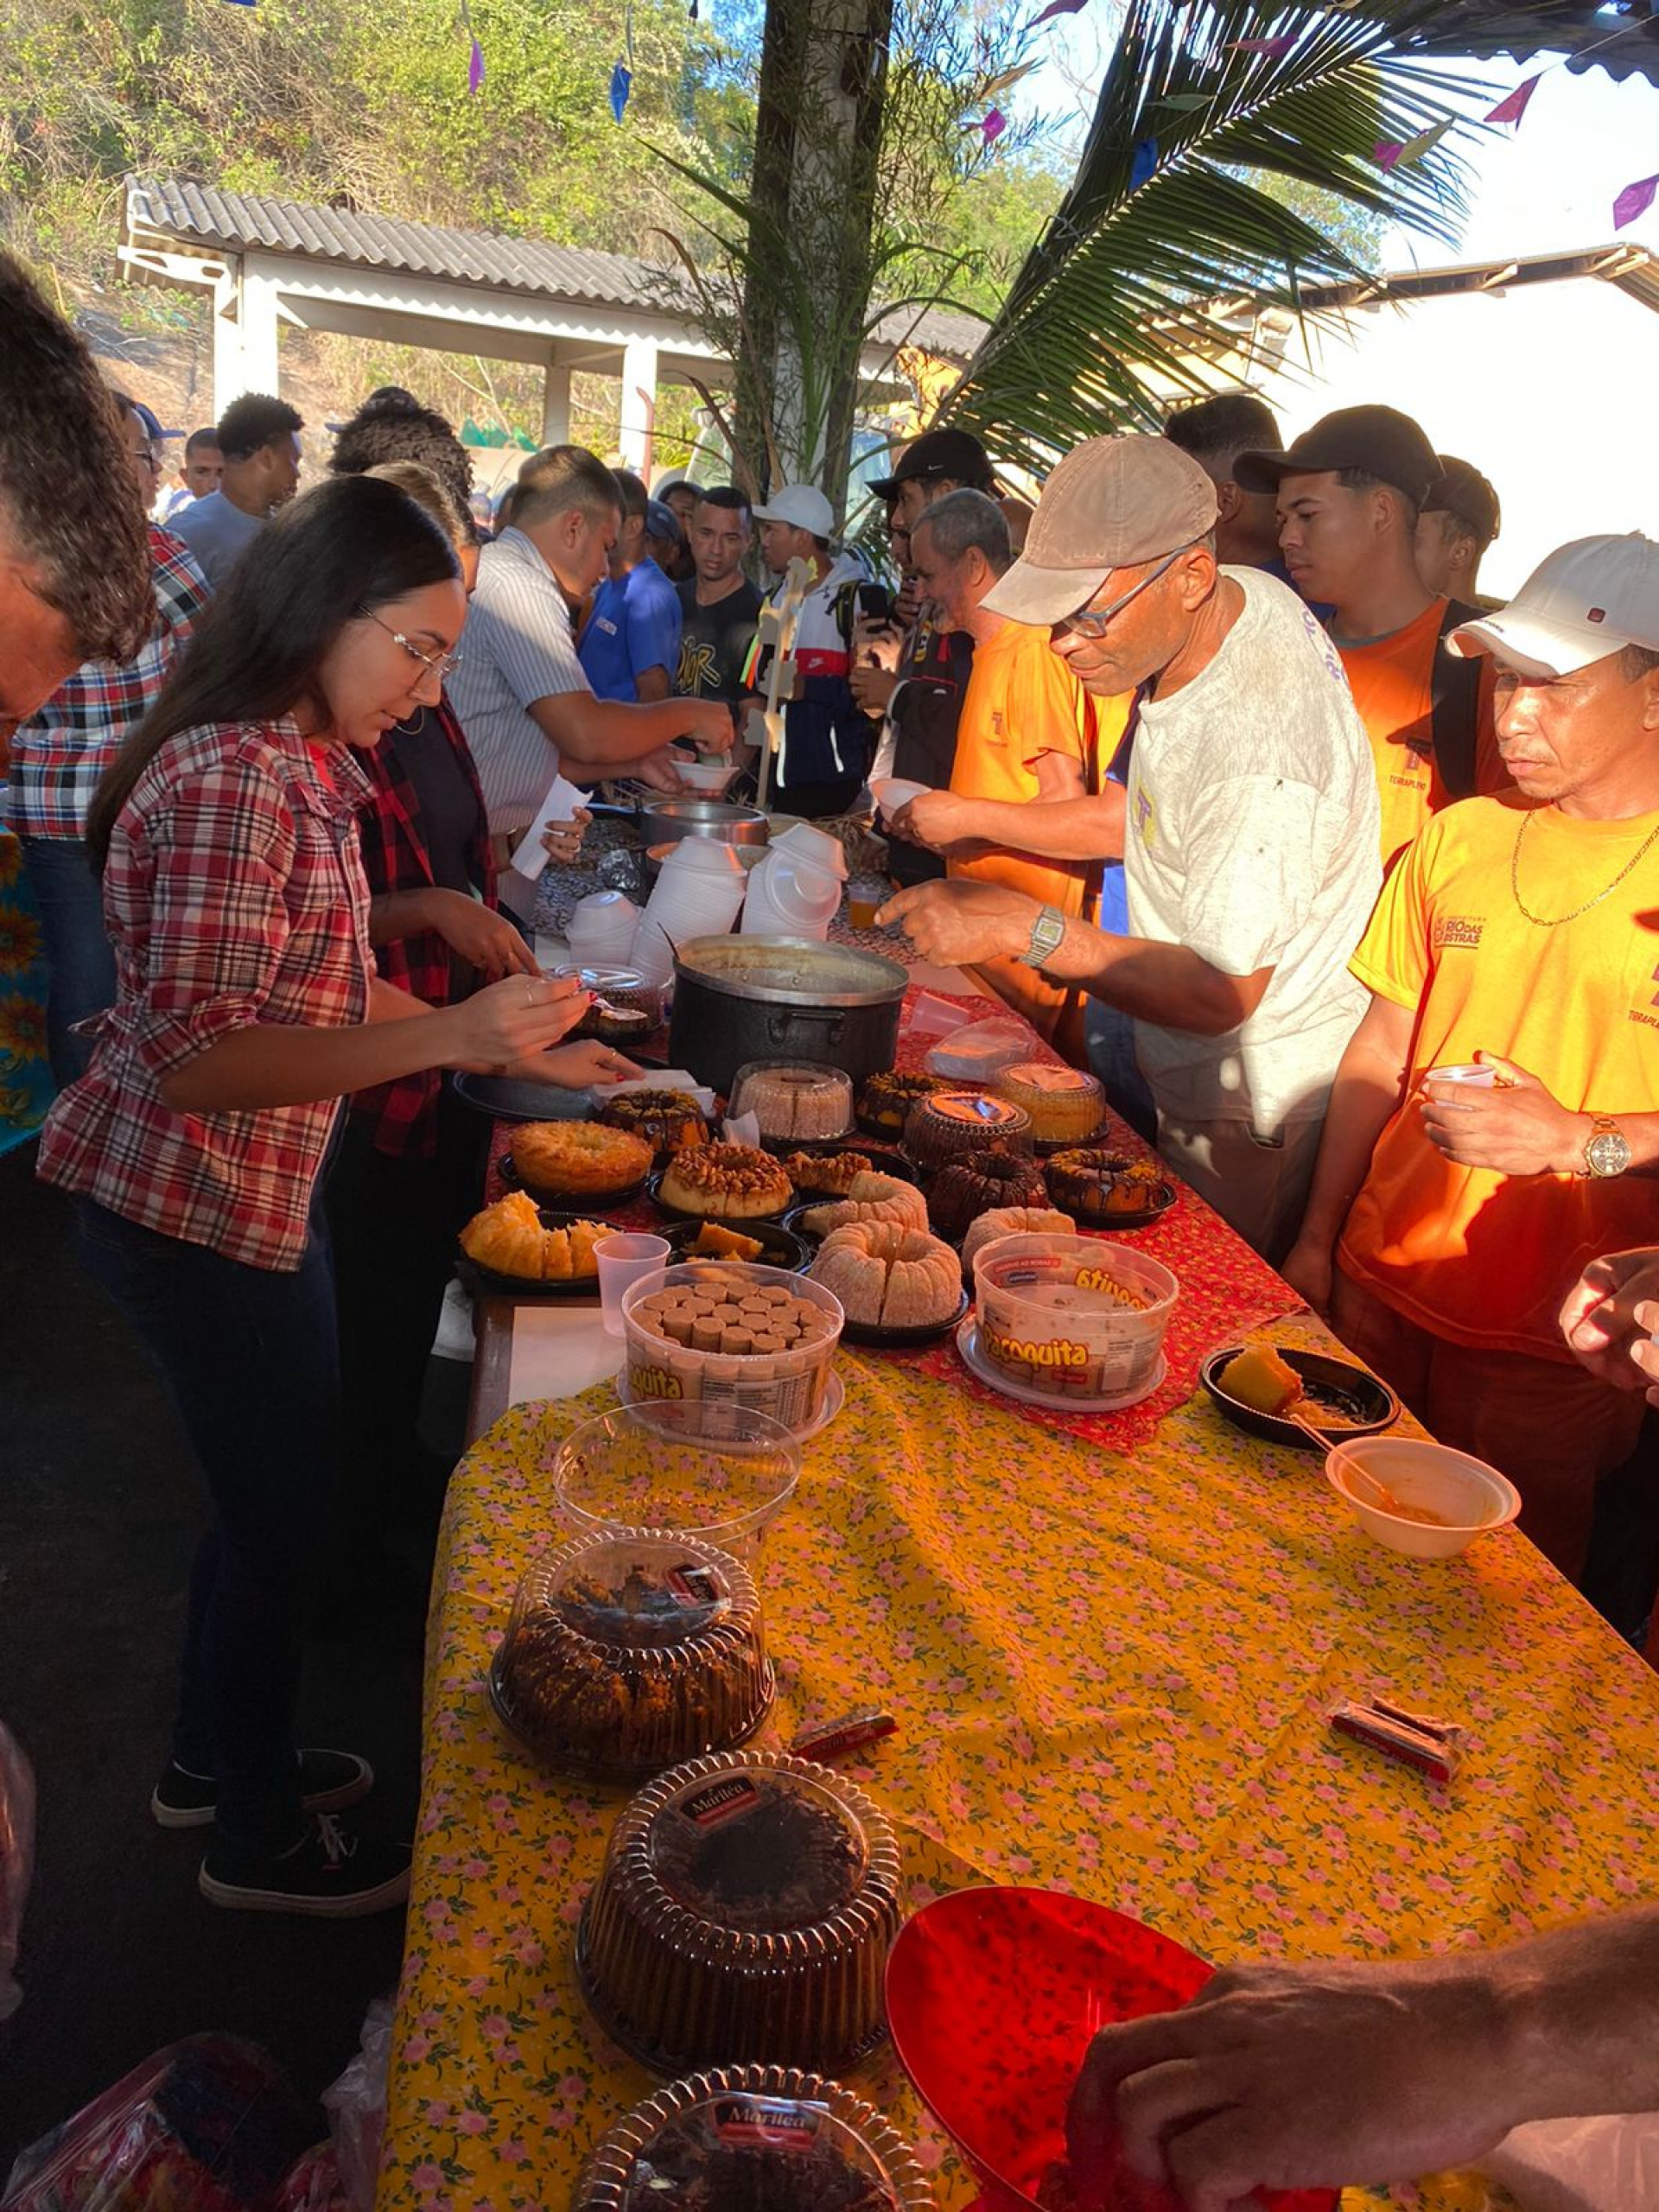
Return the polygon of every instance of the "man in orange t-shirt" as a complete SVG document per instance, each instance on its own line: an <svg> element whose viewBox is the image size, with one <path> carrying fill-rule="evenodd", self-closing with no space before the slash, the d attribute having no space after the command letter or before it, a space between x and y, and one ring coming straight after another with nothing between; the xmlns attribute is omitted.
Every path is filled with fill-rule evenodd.
<svg viewBox="0 0 1659 2212"><path fill-rule="evenodd" d="M956 798L1014 804L1082 797L1091 789L1096 756L1096 705L1050 645L1049 633L988 613L982 602L1014 559L1006 521L995 502L972 490L960 490L930 506L912 534L912 556L921 591L947 627L974 637L974 659L961 708L950 792ZM1045 861L984 843L960 843L937 793L913 802L906 821L918 840L949 850L949 875L1012 887L1072 918L1082 916L1091 888L1090 864ZM1025 963L1001 957L982 964L983 980L1047 1038L1081 1058L1081 993L1052 984Z"/></svg>
<svg viewBox="0 0 1659 2212"><path fill-rule="evenodd" d="M1442 1440L1491 1461L1519 1485L1524 1529L1567 1574L1582 1567L1595 1483L1632 1448L1642 1403L1573 1364L1557 1330L1561 1301L1592 1257L1659 1238L1659 545L1635 535L1582 540L1549 556L1509 607L1454 632L1457 650L1495 659L1503 754L1517 788L1448 809L1434 817L1389 879L1351 968L1373 998L1338 1069L1302 1234L1283 1267L1287 1278L1388 1380Z"/></svg>
<svg viewBox="0 0 1659 2212"><path fill-rule="evenodd" d="M1459 610L1426 588L1417 569L1415 543L1419 515L1440 476L1440 460L1417 423L1389 407L1363 405L1327 415L1284 451L1241 453L1234 467L1239 483L1254 491L1276 487L1281 546L1291 580L1305 599L1332 607L1326 626L1344 668L1376 760L1382 809L1382 861L1386 874L1433 813L1456 798L1501 789L1509 782L1495 749L1491 671L1462 671L1440 642ZM1435 715L1437 687L1445 703Z"/></svg>

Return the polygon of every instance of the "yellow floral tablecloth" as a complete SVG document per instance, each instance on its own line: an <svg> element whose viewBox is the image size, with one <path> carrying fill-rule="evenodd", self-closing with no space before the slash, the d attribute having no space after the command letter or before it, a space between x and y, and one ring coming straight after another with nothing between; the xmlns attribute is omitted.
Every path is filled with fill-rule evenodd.
<svg viewBox="0 0 1659 2212"><path fill-rule="evenodd" d="M890 1704L901 1732L849 1771L878 1796L905 1836L911 1906L944 1889L989 1879L1058 1885L1143 1917L1215 1961L1414 1952L1526 1933L1579 1912L1659 1895L1651 1818L1659 1746L1659 1683L1512 1531L1439 1567L1404 1561L1362 1538L1306 1454L1243 1438L1198 1395L1124 1458L968 1398L911 1364L843 1351L846 1409L808 1449L801 1489L769 1539L763 1573L781 1697L762 1744L862 1702ZM477 1446L453 1479L429 1644L424 1788L379 2207L563 2212L586 2151L651 2081L607 2044L587 2015L572 1979L571 1934L620 1800L546 1776L502 1734L480 1688L524 1565L556 1532L543 1459L557 1436L611 1400L606 1385L580 1399L512 1411ZM1335 1698L1376 1688L1466 1724L1473 1742L1462 1777L1447 1793L1328 1733L1323 1716ZM855 2080L915 2139L947 2208L968 2203L973 2187L886 2055ZM1348 2202L1479 2205L1484 2189L1446 2183ZM1309 1321L1274 1333L1329 1344Z"/></svg>

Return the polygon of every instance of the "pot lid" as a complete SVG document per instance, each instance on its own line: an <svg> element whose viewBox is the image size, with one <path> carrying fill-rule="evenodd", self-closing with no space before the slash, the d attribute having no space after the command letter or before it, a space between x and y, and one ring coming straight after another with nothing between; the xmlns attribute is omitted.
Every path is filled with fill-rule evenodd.
<svg viewBox="0 0 1659 2212"><path fill-rule="evenodd" d="M807 1007L831 1007L888 1004L902 997L909 982L906 969L898 963L861 950L813 940L766 936L727 936L696 938L680 944L676 959L677 974L735 998Z"/></svg>

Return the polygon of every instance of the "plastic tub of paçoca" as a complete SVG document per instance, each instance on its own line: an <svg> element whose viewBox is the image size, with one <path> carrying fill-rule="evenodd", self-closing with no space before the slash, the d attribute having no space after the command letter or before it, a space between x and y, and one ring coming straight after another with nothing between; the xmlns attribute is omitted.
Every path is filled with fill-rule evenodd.
<svg viewBox="0 0 1659 2212"><path fill-rule="evenodd" d="M1155 1386L1162 1367L1162 1342L1180 1287L1176 1275L1159 1262L1105 1237L1021 1233L999 1239L982 1248L974 1259L977 1356L1015 1395L1086 1408L1105 1401L1128 1404Z"/></svg>

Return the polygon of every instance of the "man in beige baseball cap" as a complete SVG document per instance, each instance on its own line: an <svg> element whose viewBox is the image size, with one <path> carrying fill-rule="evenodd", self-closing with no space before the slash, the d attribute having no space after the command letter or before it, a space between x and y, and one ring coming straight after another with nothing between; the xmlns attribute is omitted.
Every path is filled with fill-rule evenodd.
<svg viewBox="0 0 1659 2212"><path fill-rule="evenodd" d="M1218 567L1214 545L1216 490L1196 461L1161 438L1126 436L1090 441L1065 458L1046 484L1024 552L984 602L997 613L1051 631L1051 644L1090 693L1137 697L1128 785L1093 798L1015 806L937 793L913 806L931 843L982 840L1053 861L1124 856L1129 932L1109 932L1002 887L952 880L903 892L885 908L929 960L969 964L1010 954L1134 1020L1136 1053L1156 1103L1160 1151L1268 1258L1280 1258L1296 1236L1332 1076L1364 1002L1345 965L1378 888L1378 802L1368 744L1335 652L1297 595L1260 570Z"/></svg>

